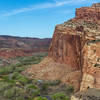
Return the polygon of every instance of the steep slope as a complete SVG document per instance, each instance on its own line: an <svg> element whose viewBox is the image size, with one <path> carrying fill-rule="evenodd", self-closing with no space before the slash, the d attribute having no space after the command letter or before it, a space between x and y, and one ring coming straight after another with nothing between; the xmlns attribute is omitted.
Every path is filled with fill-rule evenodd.
<svg viewBox="0 0 100 100"><path fill-rule="evenodd" d="M0 39L0 58L10 58L19 57L26 56L30 56L34 53L39 52L48 52L48 50L51 40L50 38L41 39L35 38L20 37L6 36L2 36L1 34Z"/></svg>
<svg viewBox="0 0 100 100"><path fill-rule="evenodd" d="M42 79L51 80L59 79L63 82L74 86L76 91L80 90L78 89L83 90L89 88L100 88L100 4L98 3L99 4L94 4L90 7L84 7L76 9L76 17L62 24L56 26L53 37L51 45L50 45L48 57L43 60L39 65L36 65L31 68L27 69L25 72L30 75L31 74L33 78L38 78Z"/></svg>

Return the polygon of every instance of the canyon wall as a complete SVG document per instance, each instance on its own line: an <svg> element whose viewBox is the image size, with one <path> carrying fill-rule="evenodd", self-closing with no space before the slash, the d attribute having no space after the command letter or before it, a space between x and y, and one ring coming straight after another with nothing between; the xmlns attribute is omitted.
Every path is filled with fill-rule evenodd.
<svg viewBox="0 0 100 100"><path fill-rule="evenodd" d="M98 4L93 4L92 7L85 7L77 9L76 10L76 17L63 24L57 26L55 30L52 42L50 47L49 56L53 58L55 61L67 64L68 66L74 70L81 70L82 72L82 82L80 88L82 90L89 88L100 88L100 5Z"/></svg>
<svg viewBox="0 0 100 100"><path fill-rule="evenodd" d="M100 4L94 4L90 7L84 7L76 9L76 14L75 18L56 26L51 44L49 50L48 57L43 60L39 65L34 66L26 71L26 73L31 73L34 78L37 78L50 80L59 79L63 82L74 86L76 91L80 90L83 91L84 89L91 88L100 88Z"/></svg>

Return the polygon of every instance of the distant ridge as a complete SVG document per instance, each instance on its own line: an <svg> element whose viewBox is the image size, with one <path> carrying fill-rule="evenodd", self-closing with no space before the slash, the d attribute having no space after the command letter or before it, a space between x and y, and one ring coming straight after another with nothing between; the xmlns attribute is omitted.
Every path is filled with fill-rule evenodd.
<svg viewBox="0 0 100 100"><path fill-rule="evenodd" d="M26 37L18 36L6 35L0 35L0 37L6 38L10 37L8 38L24 38L37 39L52 39L48 37L49 38L45 38L33 37L28 37L24 36Z"/></svg>
<svg viewBox="0 0 100 100"><path fill-rule="evenodd" d="M51 38L46 38L42 39L29 37L22 37L14 36L4 35L0 35L0 58L10 58L22 56L30 56L34 53L39 52L48 52L48 50L51 40Z"/></svg>

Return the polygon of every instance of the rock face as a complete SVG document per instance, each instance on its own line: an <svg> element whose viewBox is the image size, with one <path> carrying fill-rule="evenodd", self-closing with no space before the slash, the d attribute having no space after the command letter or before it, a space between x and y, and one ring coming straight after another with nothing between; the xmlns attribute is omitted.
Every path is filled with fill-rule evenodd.
<svg viewBox="0 0 100 100"><path fill-rule="evenodd" d="M89 89L83 92L79 92L75 94L71 97L71 100L100 100L100 90L94 89Z"/></svg>
<svg viewBox="0 0 100 100"><path fill-rule="evenodd" d="M83 76L81 86L81 90L83 90L87 88L100 88L100 59L99 61L100 57L100 40L95 38L92 40L91 40L88 42L86 42L90 44L86 44L83 49L84 60L83 65Z"/></svg>
<svg viewBox="0 0 100 100"><path fill-rule="evenodd" d="M82 59L80 57L81 52L80 54L81 44L81 37L79 35L75 35L69 34L69 33L65 27L65 29L61 28L60 30L61 25L60 28L58 25L55 30L55 31L51 45L49 51L49 56L53 58L54 58L54 60L58 62L67 64L70 68L78 70L76 69L81 69L79 68L80 66L80 61L78 60ZM67 32L64 34L62 33ZM73 32L75 32L74 29Z"/></svg>
<svg viewBox="0 0 100 100"><path fill-rule="evenodd" d="M41 39L35 38L20 37L8 36L4 36L0 35L0 58L6 58L6 59L25 56L30 56L34 53L43 52L48 52L48 50L51 40L50 38Z"/></svg>
<svg viewBox="0 0 100 100"><path fill-rule="evenodd" d="M44 59L40 64L35 66L38 68L41 66L41 68L37 70L36 71L35 67L27 70L26 72L32 74L34 78L47 79L52 79L52 80L56 79L60 79L62 82L73 85L74 86L76 91L81 90L81 91L88 88L100 88L100 4L94 4L90 7L84 7L76 9L76 17L62 24L56 26L52 41L50 46L49 51L48 58L45 59L52 59L52 62L51 60L49 61ZM39 74L40 76L36 75Z"/></svg>

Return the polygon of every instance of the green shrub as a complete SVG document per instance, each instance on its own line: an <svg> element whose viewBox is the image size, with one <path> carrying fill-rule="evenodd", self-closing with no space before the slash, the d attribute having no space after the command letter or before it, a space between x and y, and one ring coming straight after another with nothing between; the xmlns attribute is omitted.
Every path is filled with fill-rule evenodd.
<svg viewBox="0 0 100 100"><path fill-rule="evenodd" d="M41 55L33 55L35 56L28 57L24 57L19 59L19 62L23 65L29 65L34 64L38 64L42 59Z"/></svg>
<svg viewBox="0 0 100 100"><path fill-rule="evenodd" d="M5 98L9 98L9 99L13 97L14 97L16 91L14 91L16 90L12 88L4 91L4 96Z"/></svg>
<svg viewBox="0 0 100 100"><path fill-rule="evenodd" d="M96 67L100 67L100 64L97 63L93 66Z"/></svg>
<svg viewBox="0 0 100 100"><path fill-rule="evenodd" d="M26 91L28 94L29 95L31 96L29 97L35 97L39 95L40 95L40 90L34 86L28 86L24 87Z"/></svg>
<svg viewBox="0 0 100 100"><path fill-rule="evenodd" d="M11 76L13 80L14 79L17 79L21 74L17 72L13 72Z"/></svg>
<svg viewBox="0 0 100 100"><path fill-rule="evenodd" d="M18 63L13 66L17 67L21 67L22 65L22 63Z"/></svg>
<svg viewBox="0 0 100 100"><path fill-rule="evenodd" d="M42 83L40 86L40 90L42 91L46 91L48 88L49 84L47 83Z"/></svg>
<svg viewBox="0 0 100 100"><path fill-rule="evenodd" d="M23 67L16 67L14 71L17 72L21 72L25 70L25 68Z"/></svg>
<svg viewBox="0 0 100 100"><path fill-rule="evenodd" d="M48 83L48 84L52 86L55 86L60 84L62 82L59 80L55 80Z"/></svg>
<svg viewBox="0 0 100 100"><path fill-rule="evenodd" d="M27 84L29 85L25 85L25 89L30 96L33 97L34 97L40 94L40 92L38 88L34 85L32 84Z"/></svg>
<svg viewBox="0 0 100 100"><path fill-rule="evenodd" d="M14 87L16 91L15 97L16 95L16 97L23 96L24 97L28 95L28 93L26 93L26 89L25 91L24 87L17 86L19 87L15 86Z"/></svg>
<svg viewBox="0 0 100 100"><path fill-rule="evenodd" d="M13 85L16 81L13 79L8 75L9 76L4 76L3 75L2 80L8 83L13 83Z"/></svg>
<svg viewBox="0 0 100 100"><path fill-rule="evenodd" d="M12 79L16 79L14 80L18 81L24 85L25 84L33 82L32 81L32 80L28 78L17 72L14 72L12 75Z"/></svg>
<svg viewBox="0 0 100 100"><path fill-rule="evenodd" d="M27 78L23 76L22 76L18 78L18 81L24 85L30 83L30 80Z"/></svg>
<svg viewBox="0 0 100 100"><path fill-rule="evenodd" d="M49 100L47 98L39 96L39 97L34 98L34 100Z"/></svg>
<svg viewBox="0 0 100 100"><path fill-rule="evenodd" d="M53 100L69 100L69 97L67 96L63 93L57 93L51 96Z"/></svg>
<svg viewBox="0 0 100 100"><path fill-rule="evenodd" d="M74 87L73 86L69 86L67 89L67 93L70 94L74 92Z"/></svg>
<svg viewBox="0 0 100 100"><path fill-rule="evenodd" d="M25 57L18 60L20 61L22 65L30 65L31 64L36 60L34 56L30 57Z"/></svg>
<svg viewBox="0 0 100 100"><path fill-rule="evenodd" d="M4 82L0 82L0 92L2 92L6 89L10 88L9 84L8 84Z"/></svg>
<svg viewBox="0 0 100 100"><path fill-rule="evenodd" d="M4 82L0 82L0 92L2 92L6 90L11 88L13 85L12 83Z"/></svg>
<svg viewBox="0 0 100 100"><path fill-rule="evenodd" d="M27 87L25 88L30 89L38 89L35 85L31 84L29 84L25 86Z"/></svg>
<svg viewBox="0 0 100 100"><path fill-rule="evenodd" d="M100 39L96 39L98 40L92 40L87 42L87 45L89 45L93 43L97 43L100 42Z"/></svg>
<svg viewBox="0 0 100 100"><path fill-rule="evenodd" d="M20 97L16 97L15 100L24 100L26 99L22 96L18 96Z"/></svg>
<svg viewBox="0 0 100 100"><path fill-rule="evenodd" d="M7 66L5 67L1 67L0 70L0 75L5 75L13 72L15 68L13 67L15 66Z"/></svg>

